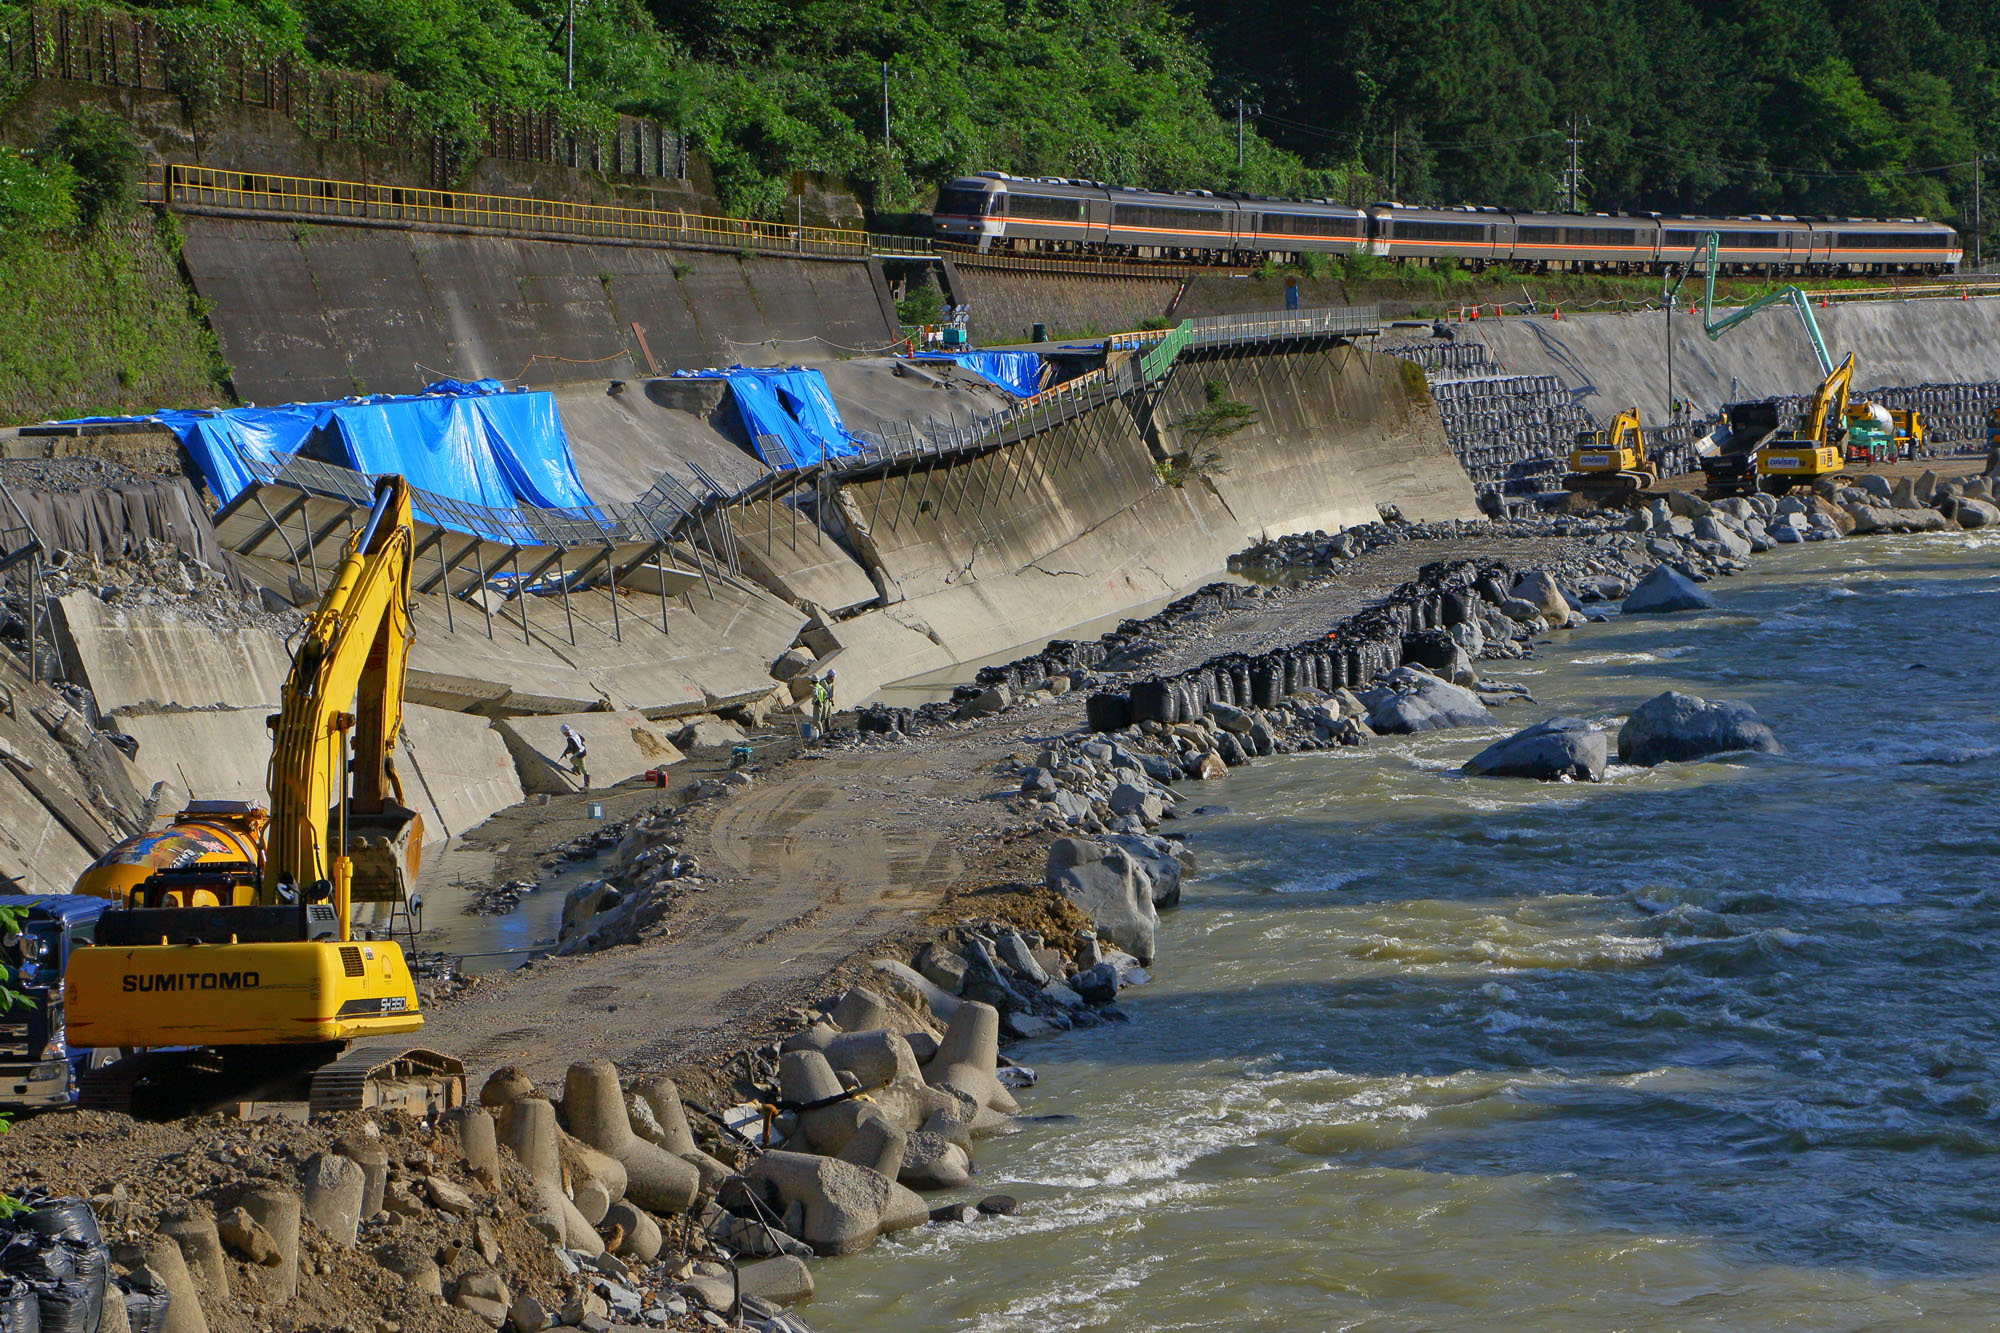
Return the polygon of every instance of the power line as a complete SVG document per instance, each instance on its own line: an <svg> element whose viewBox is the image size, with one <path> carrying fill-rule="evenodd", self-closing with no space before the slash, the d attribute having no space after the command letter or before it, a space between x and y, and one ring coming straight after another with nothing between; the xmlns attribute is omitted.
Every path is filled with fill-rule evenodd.
<svg viewBox="0 0 2000 1333"><path fill-rule="evenodd" d="M1256 119L1319 138L1357 145L1390 143L1395 136L1370 135L1354 131L1336 131L1267 112L1253 113ZM1550 129L1526 135L1490 139L1447 141L1404 141L1404 147L1438 150L1503 146L1558 137L1562 131Z"/></svg>

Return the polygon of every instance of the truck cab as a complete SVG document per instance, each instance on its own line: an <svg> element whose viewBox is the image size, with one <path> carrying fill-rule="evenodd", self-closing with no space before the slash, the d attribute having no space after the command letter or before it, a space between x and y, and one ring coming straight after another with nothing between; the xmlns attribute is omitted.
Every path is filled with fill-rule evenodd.
<svg viewBox="0 0 2000 1333"><path fill-rule="evenodd" d="M0 984L23 998L0 1011L0 1109L37 1109L65 1107L75 1102L80 1069L91 1053L67 1048L64 1035L63 977L73 950L92 943L99 918L110 905L105 899L67 895L0 895L0 905L13 924L0 927Z"/></svg>

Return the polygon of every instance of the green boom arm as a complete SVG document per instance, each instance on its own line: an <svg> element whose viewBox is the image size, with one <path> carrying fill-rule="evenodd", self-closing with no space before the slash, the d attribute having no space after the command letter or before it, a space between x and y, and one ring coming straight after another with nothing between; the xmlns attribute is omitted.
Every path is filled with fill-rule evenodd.
<svg viewBox="0 0 2000 1333"><path fill-rule="evenodd" d="M1718 340L1723 333L1773 305L1789 302L1799 316L1815 355L1823 377L1833 374L1834 364L1816 322L1809 299L1799 287L1791 286L1759 297L1718 321L1714 314L1714 285L1718 268L1719 234L1709 231L1698 249L1692 254L1666 299L1670 305L1695 262L1701 262L1706 273L1703 310L1704 330L1711 340Z"/></svg>

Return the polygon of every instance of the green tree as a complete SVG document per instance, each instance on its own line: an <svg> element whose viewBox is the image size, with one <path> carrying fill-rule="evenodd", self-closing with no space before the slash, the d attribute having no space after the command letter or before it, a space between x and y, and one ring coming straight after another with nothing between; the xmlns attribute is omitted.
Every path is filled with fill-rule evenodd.
<svg viewBox="0 0 2000 1333"><path fill-rule="evenodd" d="M68 190L74 202L77 223L88 230L104 220L129 214L136 207L143 156L128 121L93 107L60 113L50 123L34 153L38 164L46 169L68 170Z"/></svg>

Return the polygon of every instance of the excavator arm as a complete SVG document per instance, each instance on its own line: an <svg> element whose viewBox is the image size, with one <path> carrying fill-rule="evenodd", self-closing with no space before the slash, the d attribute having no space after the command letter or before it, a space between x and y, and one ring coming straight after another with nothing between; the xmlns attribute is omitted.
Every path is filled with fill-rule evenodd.
<svg viewBox="0 0 2000 1333"><path fill-rule="evenodd" d="M1633 454L1638 464L1643 465L1646 460L1644 436L1637 408L1629 408L1622 411L1616 416L1607 432L1607 438L1610 451L1622 457L1627 450Z"/></svg>
<svg viewBox="0 0 2000 1333"><path fill-rule="evenodd" d="M1850 353L1837 368L1830 370L1814 397L1804 417L1801 437L1819 449L1836 447L1844 430L1851 382L1854 371L1854 356Z"/></svg>
<svg viewBox="0 0 2000 1333"><path fill-rule="evenodd" d="M392 752L402 724L402 700L411 636L409 604L412 505L408 485L400 476L381 477L369 519L350 544L306 630L284 687L281 712L273 719L274 741L268 780L272 809L260 900L281 903L289 890L313 899L331 895L346 939L349 900L401 902L415 873L422 824L407 806Z"/></svg>

